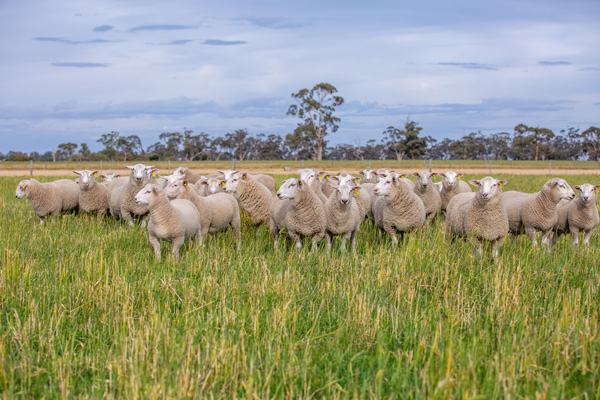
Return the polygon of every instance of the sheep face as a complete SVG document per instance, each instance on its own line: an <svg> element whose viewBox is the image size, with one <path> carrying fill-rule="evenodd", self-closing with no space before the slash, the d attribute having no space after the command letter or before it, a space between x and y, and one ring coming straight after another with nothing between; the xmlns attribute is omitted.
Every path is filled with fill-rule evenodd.
<svg viewBox="0 0 600 400"><path fill-rule="evenodd" d="M362 182L367 183L374 183L376 180L376 173L374 170L370 169L366 169L359 172L362 177Z"/></svg>
<svg viewBox="0 0 600 400"><path fill-rule="evenodd" d="M178 177L178 178L182 178L185 176L187 167L177 167L174 171L172 175Z"/></svg>
<svg viewBox="0 0 600 400"><path fill-rule="evenodd" d="M210 178L202 182L202 185L207 185L209 195L213 195L215 194L223 191L223 187L224 181L216 178Z"/></svg>
<svg viewBox="0 0 600 400"><path fill-rule="evenodd" d="M343 185L353 185L358 184L358 179L353 176L349 174L344 173L336 177L337 181L340 186Z"/></svg>
<svg viewBox="0 0 600 400"><path fill-rule="evenodd" d="M427 171L422 171L420 172L416 172L412 175L416 177L416 178L415 182L417 186L421 188L426 189L428 186L433 184L433 177L437 176L437 173L430 173Z"/></svg>
<svg viewBox="0 0 600 400"><path fill-rule="evenodd" d="M152 200L152 198L158 195L159 188L155 185L147 184L138 192L134 198L134 202L137 204L149 205Z"/></svg>
<svg viewBox="0 0 600 400"><path fill-rule="evenodd" d="M138 184L143 182L147 177L147 171L152 169L155 166L147 166L143 164L137 164L134 166L125 166L132 171L130 172L131 177L135 179L135 180Z"/></svg>
<svg viewBox="0 0 600 400"><path fill-rule="evenodd" d="M336 196L339 202L344 205L350 203L350 202L354 196L357 196L361 187L359 186L350 185L346 184L343 184L338 186L334 186L336 192Z"/></svg>
<svg viewBox="0 0 600 400"><path fill-rule="evenodd" d="M495 197L499 193L500 193L503 186L507 184L507 180L497 180L491 177L486 177L480 180L473 180L469 181L470 184L477 187L476 196L480 199L484 201L488 201Z"/></svg>
<svg viewBox="0 0 600 400"><path fill-rule="evenodd" d="M85 170L81 171L72 171L79 176L78 180L78 184L82 190L88 190L92 188L95 184L97 175L99 171L94 171Z"/></svg>
<svg viewBox="0 0 600 400"><path fill-rule="evenodd" d="M311 184L313 180L314 180L316 176L316 172L314 170L310 169L299 169L298 172L300 179L301 180L309 184Z"/></svg>
<svg viewBox="0 0 600 400"><path fill-rule="evenodd" d="M304 185L307 184L299 179L291 178L283 182L281 186L277 192L277 197L282 200L287 199L292 199L296 197L296 191Z"/></svg>
<svg viewBox="0 0 600 400"><path fill-rule="evenodd" d="M385 178L389 173L390 171L387 169L382 169L384 168L376 170L376 174L377 180L378 182Z"/></svg>
<svg viewBox="0 0 600 400"><path fill-rule="evenodd" d="M564 179L560 178L554 178L547 182L544 186L549 186L551 190L552 195L557 203L561 199L571 200L575 198L575 194L573 190L570 186Z"/></svg>
<svg viewBox="0 0 600 400"><path fill-rule="evenodd" d="M596 193L600 192L600 185L593 185L586 183L585 184L579 185L574 186L573 189L580 192L579 196L582 201L586 203L594 202Z"/></svg>
<svg viewBox="0 0 600 400"><path fill-rule="evenodd" d="M151 168L146 170L147 178L150 183L151 178L155 178L159 176L158 174L159 170L156 168Z"/></svg>
<svg viewBox="0 0 600 400"><path fill-rule="evenodd" d="M325 171L322 171L318 172L317 176L320 182L321 181L328 180L332 177Z"/></svg>
<svg viewBox="0 0 600 400"><path fill-rule="evenodd" d="M373 193L378 196L386 196L390 194L390 190L392 186L396 184L396 178L388 175L384 178L380 179L380 180L375 186L373 190Z"/></svg>
<svg viewBox="0 0 600 400"><path fill-rule="evenodd" d="M159 176L162 178L167 182L167 186L168 185L179 180L181 180L183 179L179 177L179 175L174 174L166 176Z"/></svg>
<svg viewBox="0 0 600 400"><path fill-rule="evenodd" d="M164 190L168 198L175 198L185 190L186 190L187 186L187 182L177 179L167 185Z"/></svg>
<svg viewBox="0 0 600 400"><path fill-rule="evenodd" d="M111 172L109 173L100 175L100 176L104 181L106 183L110 182L116 179L117 178L121 177L121 175L113 172Z"/></svg>
<svg viewBox="0 0 600 400"><path fill-rule="evenodd" d="M22 180L18 185L16 190L16 194L15 194L17 199L21 199L26 196L27 192L29 188L30 182L29 180Z"/></svg>
<svg viewBox="0 0 600 400"><path fill-rule="evenodd" d="M233 175L238 173L238 171L232 170L223 170L221 171L217 171L220 173L224 176L223 180L226 181L228 181Z"/></svg>
<svg viewBox="0 0 600 400"><path fill-rule="evenodd" d="M461 173L457 173L453 171L448 171L448 172L440 174L443 178L442 182L444 186L451 188L458 185L458 181L462 178L463 174Z"/></svg>
<svg viewBox="0 0 600 400"><path fill-rule="evenodd" d="M236 193L239 182L242 177L238 173L234 173L234 174L230 176L230 178L224 181L223 180L222 186L225 192L228 193Z"/></svg>

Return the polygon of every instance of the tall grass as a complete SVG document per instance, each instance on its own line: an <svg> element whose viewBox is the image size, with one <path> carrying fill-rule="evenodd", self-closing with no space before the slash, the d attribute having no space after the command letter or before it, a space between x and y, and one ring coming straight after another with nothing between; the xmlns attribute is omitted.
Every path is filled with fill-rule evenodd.
<svg viewBox="0 0 600 400"><path fill-rule="evenodd" d="M442 218L423 231L406 237L394 252L389 240L381 239L368 221L363 224L355 253L343 254L336 248L329 256L323 248L312 254L308 245L297 253L290 244L275 252L267 229L243 226L241 251L235 253L232 233L210 237L201 249L184 244L178 264L169 255L170 245L163 245L163 262L156 263L144 228L119 225L87 215L68 215L40 227L28 201L13 198L18 179L0 179L0 391L3 397L212 398L460 398L540 397L545 398L600 398L600 281L598 233L593 235L589 250L573 249L564 237L549 255L533 248L524 237L508 238L498 260L472 258L473 247L462 241L450 247L444 242ZM506 176L511 189L537 191L547 178L541 176ZM590 177L568 177L571 184L587 182Z"/></svg>

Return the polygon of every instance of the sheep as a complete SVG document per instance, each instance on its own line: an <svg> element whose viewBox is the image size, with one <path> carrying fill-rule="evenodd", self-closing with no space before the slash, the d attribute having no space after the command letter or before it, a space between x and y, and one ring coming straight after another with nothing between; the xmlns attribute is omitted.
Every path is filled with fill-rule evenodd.
<svg viewBox="0 0 600 400"><path fill-rule="evenodd" d="M363 170L359 172L361 176L361 184L364 183L373 183L373 184L377 183L377 180L376 171L369 168Z"/></svg>
<svg viewBox="0 0 600 400"><path fill-rule="evenodd" d="M323 239L327 225L327 219L324 206L313 190L309 186L308 184L300 179L290 178L278 189L277 195L281 200L285 199L289 199L289 208L285 214L283 225L284 225L289 237L296 242L296 250L301 249L302 245L301 241L302 237L312 237L312 250L314 251L318 243Z"/></svg>
<svg viewBox="0 0 600 400"><path fill-rule="evenodd" d="M342 251L346 252L346 243L349 238L351 242L351 248L354 252L356 243L356 236L360 228L361 223L364 218L361 214L356 200L354 200L363 189L359 186L344 184L340 185L331 185L334 190L333 195L327 201L324 206L327 224L325 234L327 250L331 251L331 242L334 235L341 236L342 241L341 246Z"/></svg>
<svg viewBox="0 0 600 400"><path fill-rule="evenodd" d="M49 214L53 219L61 213L77 210L79 203L79 186L72 180L66 179L62 179L47 183L41 183L34 179L22 180L18 185L15 193L17 199L28 198L36 215L37 215L42 225Z"/></svg>
<svg viewBox="0 0 600 400"><path fill-rule="evenodd" d="M376 171L375 172L376 182L378 182L384 178L389 174L390 170L383 168L381 168Z"/></svg>
<svg viewBox="0 0 600 400"><path fill-rule="evenodd" d="M361 218L361 222L365 218L371 209L371 196L367 190L359 190L357 194L356 202L358 207ZM358 186L362 187L362 185L358 185L359 178L355 178L355 177L347 173L343 173L336 177L330 177L330 180L340 186L343 185L349 185Z"/></svg>
<svg viewBox="0 0 600 400"><path fill-rule="evenodd" d="M80 210L87 213L96 211L99 219L103 218L109 210L108 193L108 187L103 183L97 182L98 171L81 170L83 171L72 171L79 176L79 206Z"/></svg>
<svg viewBox="0 0 600 400"><path fill-rule="evenodd" d="M460 193L469 192L473 192L469 185L465 182L461 180L463 174L452 171L447 172L438 174L442 177L442 188L440 193L442 202L441 209L444 214L448 204L451 199L456 195Z"/></svg>
<svg viewBox="0 0 600 400"><path fill-rule="evenodd" d="M446 218L446 238L453 240L458 236L467 236L476 248L475 252L476 256L482 256L484 243L489 243L491 247L492 257L497 258L498 250L504 242L509 230L508 216L503 203L503 194L501 188L508 182L490 177L486 177L480 180L472 180L468 182L477 187L476 192L465 192L454 196L448 204Z"/></svg>
<svg viewBox="0 0 600 400"><path fill-rule="evenodd" d="M223 193L224 181L217 178L211 178L203 177L203 179L199 180L196 184L197 193L201 196L205 197L219 193Z"/></svg>
<svg viewBox="0 0 600 400"><path fill-rule="evenodd" d="M442 186L442 182L434 182L433 185L438 192L441 193L443 185Z"/></svg>
<svg viewBox="0 0 600 400"><path fill-rule="evenodd" d="M285 228L285 218L287 214L291 208L290 199L287 198L281 199L277 195L273 197L270 205L269 214L269 229L274 241L274 247L277 251L278 245L278 239L277 239L279 232ZM286 179L281 183L282 187L286 183Z"/></svg>
<svg viewBox="0 0 600 400"><path fill-rule="evenodd" d="M442 200L439 191L433 186L433 177L438 175L435 173L430 173L427 171L423 171L412 174L416 177L414 191L421 199L425 207L426 217L425 225L428 225L436 216L441 210Z"/></svg>
<svg viewBox="0 0 600 400"><path fill-rule="evenodd" d="M188 181L190 183L195 184L197 181L201 179L201 176L191 171L189 168L185 167L177 167L174 171L173 175L177 176L179 179Z"/></svg>
<svg viewBox="0 0 600 400"><path fill-rule="evenodd" d="M317 176L315 171L311 169L299 169L298 172L300 179L309 185L309 186L321 201L324 204L327 200L327 198L322 191L321 187L321 183L319 181L316 177Z"/></svg>
<svg viewBox="0 0 600 400"><path fill-rule="evenodd" d="M321 191L326 198L328 199L334 191L333 187L329 184L330 182L329 183L331 176L325 171L320 171L317 175L318 180L321 184Z"/></svg>
<svg viewBox="0 0 600 400"><path fill-rule="evenodd" d="M112 171L110 171L100 175L100 178L102 178L105 184L113 181L117 178L122 177L120 176L122 175Z"/></svg>
<svg viewBox="0 0 600 400"><path fill-rule="evenodd" d="M126 183L118 186L113 189L109 199L111 213L116 222L118 216L131 226L133 225L133 216L138 216L142 217L142 226L145 226L148 213L148 208L144 205L137 204L133 200L136 194L146 185L148 177L146 172L154 167L141 164L137 164L134 166L125 166L131 170L130 175Z"/></svg>
<svg viewBox="0 0 600 400"><path fill-rule="evenodd" d="M240 240L240 232L241 224L240 213L237 201L232 196L225 193L218 193L209 197L203 197L198 195L195 191L191 189L191 185L186 181L177 180L171 183L165 188L165 192L169 198L187 199L191 201L197 209L200 214L201 222L201 227L199 235L199 242L202 246L207 233L213 233L225 231L230 225L234 232L236 244L239 250Z"/></svg>
<svg viewBox="0 0 600 400"><path fill-rule="evenodd" d="M383 196L375 201L374 214L375 226L379 229L380 235L383 229L392 239L392 246L396 248L398 241L396 230L402 235L408 231L412 231L423 226L425 219L425 207L421 200L402 179L388 175L377 183L373 190L375 195Z"/></svg>
<svg viewBox="0 0 600 400"><path fill-rule="evenodd" d="M408 174L403 174L397 173L397 172L393 170L389 172L388 176L393 176L403 181L409 188L410 189L414 191L415 185L415 183L411 181L411 180L407 178Z"/></svg>
<svg viewBox="0 0 600 400"><path fill-rule="evenodd" d="M147 182L151 184L156 184L162 188L163 189L165 188L168 183L168 181L165 177L158 175L159 170L157 169L159 168L151 168L146 171L148 180Z"/></svg>
<svg viewBox="0 0 600 400"><path fill-rule="evenodd" d="M525 233L531 241L534 247L538 246L536 238L536 232L541 230L542 234L541 243L545 246L545 250L549 250L550 245L549 236L557 222L557 218L556 206L561 199L567 199L571 200L575 197L575 193L565 180L560 178L553 178L546 182L541 191L534 193L525 193L514 191L509 191L504 193L503 198L504 204L508 214L509 224L509 231L513 234L518 234Z"/></svg>
<svg viewBox="0 0 600 400"><path fill-rule="evenodd" d="M270 190L273 196L275 193L275 181L273 177L268 175L262 174L252 174L248 173L249 175L254 177L258 182L262 184ZM233 175L241 172L234 170L224 170L220 171L217 171L223 175L223 180L227 181Z"/></svg>
<svg viewBox="0 0 600 400"><path fill-rule="evenodd" d="M600 185L593 185L585 182L585 184L573 186L573 189L580 192L579 197L575 200L570 201L566 200L561 200L556 207L557 217L557 224L555 225L552 240L552 246L556 243L557 239L563 234L570 233L572 237L572 246L577 247L579 239L579 232L584 231L584 248L588 247L590 238L594 230L600 222L600 219L596 203L596 193L600 193Z"/></svg>
<svg viewBox="0 0 600 400"><path fill-rule="evenodd" d="M163 189L155 184L147 184L134 196L133 200L137 205L146 207L150 214L149 222L147 227L149 234L149 240L154 249L157 261L161 262L160 241L163 240L172 243L172 254L177 261L179 258L179 252L180 248L186 239L198 238L198 233L201 227L200 214L192 202L184 199L177 199L169 201Z"/></svg>
<svg viewBox="0 0 600 400"><path fill-rule="evenodd" d="M262 184L257 181L254 177L247 173L237 174L234 174L225 182L224 189L226 193L234 194L238 201L241 209L247 213L250 217L251 223L256 225L266 223L268 219L270 205L273 197L271 192Z"/></svg>

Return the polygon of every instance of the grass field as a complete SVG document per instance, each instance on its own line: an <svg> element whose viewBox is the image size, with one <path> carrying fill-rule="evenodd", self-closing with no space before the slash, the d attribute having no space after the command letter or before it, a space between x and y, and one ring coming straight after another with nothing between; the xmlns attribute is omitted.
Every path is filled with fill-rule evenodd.
<svg viewBox="0 0 600 400"><path fill-rule="evenodd" d="M322 247L313 255L307 248L297 253L289 246L275 253L267 229L244 226L242 251L234 252L232 233L210 237L203 249L183 245L179 264L169 256L170 245L163 243L163 261L157 264L143 227L127 227L86 215L67 215L40 228L28 200L16 200L13 193L20 178L0 178L0 397L39 398L381 398L565 398L600 399L600 240L595 232L588 251L570 248L570 238L563 237L550 254L534 249L524 237L509 237L497 260L472 258L473 248L465 241L448 248L443 239L443 218L432 226L406 238L394 252L389 241L380 239L368 221L363 224L354 254L326 253ZM537 191L549 177L503 175L512 190ZM568 176L570 185L591 181L589 176Z"/></svg>

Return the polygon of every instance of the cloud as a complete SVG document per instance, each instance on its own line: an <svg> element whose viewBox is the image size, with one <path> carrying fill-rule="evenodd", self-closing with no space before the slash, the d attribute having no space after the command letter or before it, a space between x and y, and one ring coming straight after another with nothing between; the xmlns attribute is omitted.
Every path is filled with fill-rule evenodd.
<svg viewBox="0 0 600 400"><path fill-rule="evenodd" d="M180 30L185 30L194 29L197 27L185 25L163 24L157 24L155 25L143 25L134 27L129 29L130 32L147 31L156 31L165 30L169 31Z"/></svg>
<svg viewBox="0 0 600 400"><path fill-rule="evenodd" d="M114 27L110 25L102 25L94 28L93 29L94 32L106 32L112 30Z"/></svg>
<svg viewBox="0 0 600 400"><path fill-rule="evenodd" d="M438 65L445 66L451 66L458 67L466 69L487 70L498 70L498 68L494 66L490 65L481 64L475 63L450 62L441 62L443 63L438 63Z"/></svg>
<svg viewBox="0 0 600 400"><path fill-rule="evenodd" d="M83 62L55 62L50 64L53 66L58 67L65 67L86 68L105 68L110 66L112 64L108 63L103 63Z"/></svg>
<svg viewBox="0 0 600 400"><path fill-rule="evenodd" d="M289 18L277 17L246 17L244 18L239 18L240 21L245 21L258 26L266 28L275 29L293 29L305 27L312 25L312 22L306 21L301 21Z"/></svg>
<svg viewBox="0 0 600 400"><path fill-rule="evenodd" d="M591 72L600 72L600 67L584 67L579 69L576 71Z"/></svg>
<svg viewBox="0 0 600 400"><path fill-rule="evenodd" d="M555 66L568 65L572 65L572 63L567 61L541 61L537 62L541 65L548 66Z"/></svg>
<svg viewBox="0 0 600 400"><path fill-rule="evenodd" d="M169 46L173 45L176 46L181 45L185 45L189 43L195 41L193 40L187 40L183 39L181 40L173 40L169 42L159 43L150 43L148 44L156 45L160 45Z"/></svg>
<svg viewBox="0 0 600 400"><path fill-rule="evenodd" d="M204 40L203 44L208 45L217 46L221 46L240 45L246 44L249 42L243 41L227 41L214 39Z"/></svg>
<svg viewBox="0 0 600 400"><path fill-rule="evenodd" d="M107 43L111 43L115 41L101 39L97 39L80 41L76 41L68 39L57 37L36 37L33 39L37 41L48 42L53 42L67 44L72 44L76 45L83 44L92 44Z"/></svg>

